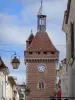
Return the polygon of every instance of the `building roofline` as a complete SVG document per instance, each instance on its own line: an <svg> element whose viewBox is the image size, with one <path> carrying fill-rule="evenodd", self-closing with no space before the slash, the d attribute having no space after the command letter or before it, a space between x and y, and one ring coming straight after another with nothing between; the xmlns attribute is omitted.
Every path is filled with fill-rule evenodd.
<svg viewBox="0 0 75 100"><path fill-rule="evenodd" d="M8 76L8 80L12 85L16 85L15 78L14 80L13 76Z"/></svg>
<svg viewBox="0 0 75 100"><path fill-rule="evenodd" d="M0 58L0 71L4 72L4 75L5 74L9 74L9 69L8 68L4 63L1 57ZM5 71L4 70L5 68ZM5 72L6 71L6 73Z"/></svg>
<svg viewBox="0 0 75 100"><path fill-rule="evenodd" d="M67 24L69 16L70 8L71 4L71 0L68 0L67 7L67 11L66 20L66 24Z"/></svg>

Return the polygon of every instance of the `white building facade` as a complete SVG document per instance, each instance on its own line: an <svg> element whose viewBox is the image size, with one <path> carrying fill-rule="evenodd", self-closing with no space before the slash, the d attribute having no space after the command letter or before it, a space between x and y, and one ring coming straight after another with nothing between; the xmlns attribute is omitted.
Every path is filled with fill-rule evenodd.
<svg viewBox="0 0 75 100"><path fill-rule="evenodd" d="M7 77L9 73L9 71L7 67L5 65L0 56L0 100L6 100L7 99L6 96L6 91L7 81Z"/></svg>
<svg viewBox="0 0 75 100"><path fill-rule="evenodd" d="M65 85L67 88L67 90L66 90L63 88L64 86L63 84L61 85L63 93L62 92L62 96L66 96L65 95L69 97L75 97L75 0L68 0L67 9L65 12L64 20L63 25L63 30L66 34L66 43L67 47L66 45L67 52L66 50L67 53L66 58L67 58L67 62L65 63L67 63L66 66L67 70L66 71L66 75L62 77L62 82L64 80L66 81L64 81L66 85Z"/></svg>

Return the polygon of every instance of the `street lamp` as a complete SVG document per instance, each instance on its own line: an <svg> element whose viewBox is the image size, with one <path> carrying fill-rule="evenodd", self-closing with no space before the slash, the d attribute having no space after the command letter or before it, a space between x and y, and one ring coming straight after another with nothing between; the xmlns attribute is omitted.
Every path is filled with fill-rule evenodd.
<svg viewBox="0 0 75 100"><path fill-rule="evenodd" d="M2 52L13 52L15 54L13 55L12 55L11 59L11 63L13 67L13 69L18 69L18 68L20 64L20 58L16 53L15 51L12 51L0 50ZM1 66L1 62L0 60L0 64Z"/></svg>
<svg viewBox="0 0 75 100"><path fill-rule="evenodd" d="M20 58L16 53L12 56L11 61L11 63L13 67L13 69L18 69L18 68L20 64Z"/></svg>
<svg viewBox="0 0 75 100"><path fill-rule="evenodd" d="M25 100L28 100L27 96L28 97L30 93L30 90L27 85L25 88Z"/></svg>

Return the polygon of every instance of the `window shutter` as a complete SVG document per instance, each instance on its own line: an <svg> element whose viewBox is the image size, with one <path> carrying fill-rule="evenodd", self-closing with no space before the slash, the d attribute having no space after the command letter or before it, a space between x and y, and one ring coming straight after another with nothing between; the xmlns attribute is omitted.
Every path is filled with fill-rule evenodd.
<svg viewBox="0 0 75 100"><path fill-rule="evenodd" d="M39 82L39 88L41 88L41 82Z"/></svg>
<svg viewBox="0 0 75 100"><path fill-rule="evenodd" d="M42 81L41 85L42 83L42 87L44 90L44 83Z"/></svg>
<svg viewBox="0 0 75 100"><path fill-rule="evenodd" d="M0 82L0 100L2 99L2 84Z"/></svg>
<svg viewBox="0 0 75 100"><path fill-rule="evenodd" d="M39 87L40 89L44 89L44 83L43 82L39 82Z"/></svg>
<svg viewBox="0 0 75 100"><path fill-rule="evenodd" d="M74 23L74 58L75 56L75 21Z"/></svg>
<svg viewBox="0 0 75 100"><path fill-rule="evenodd" d="M4 99L5 97L5 81L3 81L2 83L2 87L4 87L2 89Z"/></svg>
<svg viewBox="0 0 75 100"><path fill-rule="evenodd" d="M74 23L71 23L71 57L74 58Z"/></svg>

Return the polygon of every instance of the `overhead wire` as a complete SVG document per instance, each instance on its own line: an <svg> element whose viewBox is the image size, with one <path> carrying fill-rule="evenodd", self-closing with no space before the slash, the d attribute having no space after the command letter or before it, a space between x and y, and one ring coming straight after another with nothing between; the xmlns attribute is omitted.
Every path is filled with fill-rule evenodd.
<svg viewBox="0 0 75 100"><path fill-rule="evenodd" d="M4 50L0 50L2 52L11 52L16 53L16 51L10 51Z"/></svg>
<svg viewBox="0 0 75 100"><path fill-rule="evenodd" d="M13 46L11 45L16 46L25 46L25 44L0 44L1 45L10 45ZM54 46L68 46L65 44L57 44L59 45L55 44Z"/></svg>

